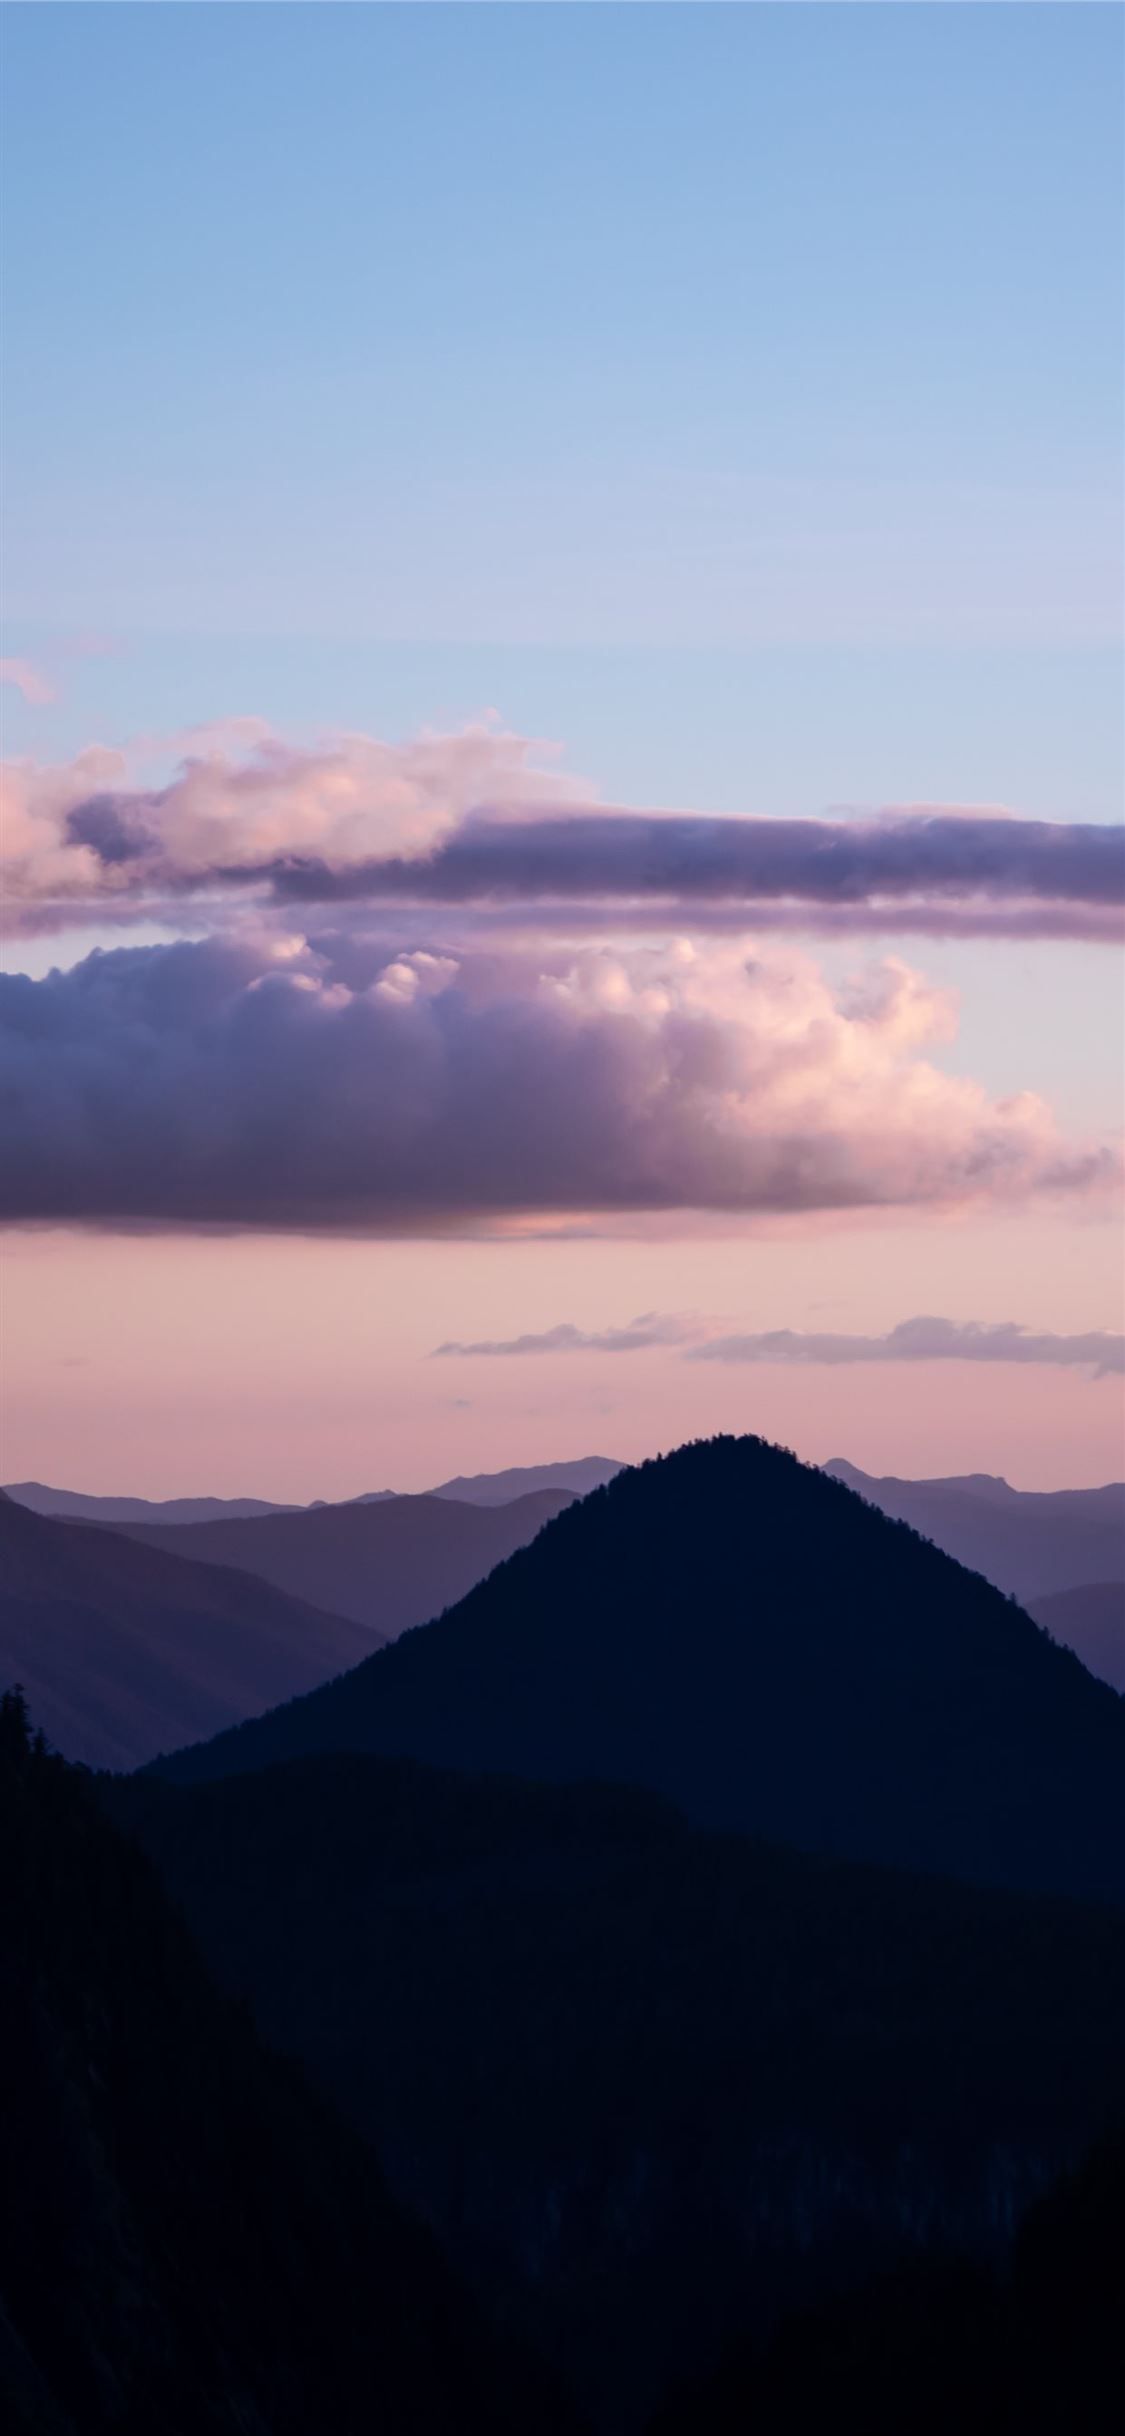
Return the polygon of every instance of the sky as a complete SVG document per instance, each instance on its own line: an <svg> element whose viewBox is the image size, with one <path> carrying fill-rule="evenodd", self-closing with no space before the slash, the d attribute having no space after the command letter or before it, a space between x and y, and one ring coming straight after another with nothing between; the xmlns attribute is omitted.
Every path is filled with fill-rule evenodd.
<svg viewBox="0 0 1125 2436"><path fill-rule="evenodd" d="M631 1458L712 1429L746 1427L883 1472L991 1470L1042 1488L1121 1475L1122 777L1122 31L1118 12L1094 7L57 7L6 10L3 77L5 946L0 1041L12 1127L6 1191L4 1474L105 1491L331 1496L591 1451Z"/></svg>

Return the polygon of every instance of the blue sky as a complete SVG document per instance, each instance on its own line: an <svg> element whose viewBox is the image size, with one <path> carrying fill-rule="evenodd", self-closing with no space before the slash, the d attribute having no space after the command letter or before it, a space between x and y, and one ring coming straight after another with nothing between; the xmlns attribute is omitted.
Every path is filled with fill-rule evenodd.
<svg viewBox="0 0 1125 2436"><path fill-rule="evenodd" d="M12 748L49 750L249 709L295 728L338 721L394 735L494 706L513 724L559 739L573 764L619 799L791 812L890 799L1008 800L1039 814L1112 817L1119 801L1120 31L1116 11L1096 8L61 8L7 11L7 650L48 657L57 638L93 628L118 640L114 660L69 664L57 706L6 713Z"/></svg>
<svg viewBox="0 0 1125 2436"><path fill-rule="evenodd" d="M101 787L169 774L190 728L248 716L275 730L284 849L314 850L353 785L371 822L377 737L391 741L387 801L411 798L422 729L452 771L460 727L489 710L615 804L787 816L894 805L998 806L1054 823L1122 817L1122 16L1101 5L9 6L3 13L5 653L37 701L3 688L4 751L18 759L13 857L45 851L44 905L7 949L13 976L148 937L184 1036L136 1134L141 1182L256 1139L257 1117L222 1116L233 1056L190 1108L174 1098L210 1030L200 1008L222 961L167 939L241 921L242 905L181 898L124 934L98 898L86 929L51 928L72 809ZM653 1351L626 1380L595 1353L541 1369L488 1363L453 1393L433 1343L618 1326L639 1309L714 1312L726 1327L884 1331L919 1313L1072 1332L1121 1324L1120 1228L1094 1193L1056 1194L1051 1178L1118 1130L1124 1094L1120 962L1083 936L959 938L936 934L764 940L739 970L737 945L700 939L699 998L753 1143L792 1126L792 1099L758 1084L780 1039L796 1043L811 1177L849 1147L874 1182L855 1214L756 1205L696 1228L690 1162L677 1206L572 1233L513 1200L499 1241L452 1232L372 1240L230 1229L147 1232L58 1223L14 1234L13 1470L89 1488L323 1495L603 1447L627 1456L713 1426L763 1428L819 1458L843 1452L872 1470L1000 1469L1047 1487L1121 1469L1115 1384L1028 1366L964 1380L955 1364L740 1375ZM108 1066L82 1028L28 1099L28 1139L73 1182L75 1142L50 1133L74 1103L91 1156L127 1141L164 1018L130 1032L126 1001L150 967L125 955L88 969ZM330 1067L311 1099L281 1046L260 1079L288 1157L311 1172L338 1116L344 1153L383 1146L353 1115L382 1066ZM239 1008L365 1025L366 985L303 968L278 982L259 934ZM462 953L446 910L380 981L422 1038ZM184 780L164 831L189 862L209 821L240 818L239 773ZM609 1074L645 975L627 937L602 1006L594 951L582 967ZM957 1009L904 981L865 1000L855 970L885 956L917 968ZM535 1003L554 936L529 942L512 1004ZM972 1188L948 1207L926 1164L942 1146ZM457 1129L456 1101L419 1110L440 1156ZM987 1182L1007 1143L1026 1165L1027 1191ZM559 1110L548 1083L524 1110L525 1137ZM691 1011L694 966L678 964L659 983ZM348 732L326 777L316 775L320 731ZM45 765L135 740L129 759ZM502 1079L478 1127L486 1146L505 1108Z"/></svg>

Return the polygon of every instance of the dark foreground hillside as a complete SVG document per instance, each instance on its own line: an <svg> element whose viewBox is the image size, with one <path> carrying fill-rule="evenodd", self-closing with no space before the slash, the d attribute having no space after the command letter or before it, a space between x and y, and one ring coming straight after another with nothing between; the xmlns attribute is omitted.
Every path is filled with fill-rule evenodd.
<svg viewBox="0 0 1125 2436"><path fill-rule="evenodd" d="M749 1829L806 1847L983 1881L1125 1901L1125 1704L995 1588L822 1472L757 1438L717 1438L627 1471L567 1511L451 1611L317 1692L161 1765L179 1782L244 1771L305 1752L362 1749L555 1780L595 1777L659 1789L704 1823Z"/></svg>
<svg viewBox="0 0 1125 2436"><path fill-rule="evenodd" d="M604 1786L552 1787L434 1773L417 1765L340 1754L189 1789L148 1776L105 1784L102 1797L137 1830L196 1929L216 1972L373 2141L396 2193L426 2216L499 2322L517 2328L570 2380L610 2436L628 2436L676 2378L703 2370L735 2336L764 2331L783 2309L899 2263L963 2252L979 2261L1001 2258L1021 2210L1094 2136L1120 2103L1125 2031L1125 1921L1118 1913L823 1860L694 1828L654 1796Z"/></svg>
<svg viewBox="0 0 1125 2436"><path fill-rule="evenodd" d="M0 2421L17 2436L435 2436L519 2436L558 2424L542 2393L508 2372L426 2235L391 2201L368 2154L311 2093L294 2067L263 2050L244 2015L214 1989L144 1856L101 1815L83 1775L34 1747L19 1702L7 1695L0 1706Z"/></svg>
<svg viewBox="0 0 1125 2436"><path fill-rule="evenodd" d="M738 2347L710 2378L683 2392L655 2421L649 2436L805 2436L822 2429L844 2436L943 2436L955 2429L990 2436L1118 2436L1122 2413L1122 2347L1125 2342L1125 2131L1105 2139L1030 2209L1017 2234L1009 2269L999 2274L963 2259L921 2262L792 2318L764 2348Z"/></svg>

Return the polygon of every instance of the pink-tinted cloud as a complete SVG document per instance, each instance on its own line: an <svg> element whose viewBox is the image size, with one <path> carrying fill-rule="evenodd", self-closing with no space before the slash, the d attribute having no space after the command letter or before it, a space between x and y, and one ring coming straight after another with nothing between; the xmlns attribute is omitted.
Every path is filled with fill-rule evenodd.
<svg viewBox="0 0 1125 2436"><path fill-rule="evenodd" d="M2 1211L8 1218L395 1230L461 1227L530 1213L773 1212L952 1207L1098 1189L1118 1172L1110 1150L1061 1140L1045 1104L1029 1094L995 1102L977 1082L944 1074L920 1052L955 1028L950 1002L895 959L839 994L807 959L677 943L667 950L590 950L564 956L462 956L416 945L346 971L302 942L239 938L101 953L39 982L9 975L0 986L0 1069L8 1112Z"/></svg>
<svg viewBox="0 0 1125 2436"><path fill-rule="evenodd" d="M0 684L8 684L15 688L30 706L43 706L49 704L56 698L56 690L46 672L30 660L19 657L0 657Z"/></svg>
<svg viewBox="0 0 1125 2436"><path fill-rule="evenodd" d="M596 808L577 785L550 790L530 742L489 724L396 747L356 734L299 749L253 721L233 721L185 740L179 767L158 785L137 784L128 755L87 754L61 769L21 765L9 772L4 875L11 920L40 929L96 907L104 918L186 896L216 905L256 898L293 907L322 903L454 908L481 924L519 920L578 931L620 921L698 928L899 929L940 935L1105 938L1120 936L1125 890L1125 829L1012 818L991 808L909 807L861 817L792 820L647 813Z"/></svg>
<svg viewBox="0 0 1125 2436"><path fill-rule="evenodd" d="M40 924L71 909L128 907L130 901L179 892L237 893L243 871L264 876L296 857L344 871L379 855L427 855L483 797L495 805L520 804L546 783L535 757L545 749L490 722L449 735L423 735L400 747L358 734L340 734L304 748L283 741L258 720L231 720L175 740L143 739L129 752L94 748L63 765L9 764L4 772L3 878L10 918ZM171 746L179 747L178 767L160 784L140 785L131 777L137 761L166 759ZM579 796L579 785L553 780L568 800Z"/></svg>

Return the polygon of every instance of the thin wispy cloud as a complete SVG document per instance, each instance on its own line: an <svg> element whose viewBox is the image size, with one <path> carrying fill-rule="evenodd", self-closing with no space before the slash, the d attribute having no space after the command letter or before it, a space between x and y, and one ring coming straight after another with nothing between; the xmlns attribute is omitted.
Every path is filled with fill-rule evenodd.
<svg viewBox="0 0 1125 2436"><path fill-rule="evenodd" d="M40 666L24 657L2 657L0 661L0 684L12 686L29 706L42 707L56 699L56 689L50 677Z"/></svg>
<svg viewBox="0 0 1125 2436"><path fill-rule="evenodd" d="M444 1342L434 1349L434 1357L517 1356L589 1352L617 1354L680 1346L691 1342L700 1333L700 1323L686 1315L647 1313L620 1327L589 1331L564 1322L542 1333L525 1333L511 1339Z"/></svg>
<svg viewBox="0 0 1125 2436"><path fill-rule="evenodd" d="M1090 1369L1097 1377L1125 1371L1125 1337L1100 1330L1074 1334L1036 1333L1016 1323L958 1323L942 1317L920 1316L904 1321L882 1335L853 1335L783 1330L716 1336L691 1348L689 1359L728 1363L841 1364L868 1363L904 1363L939 1360L1038 1365Z"/></svg>
<svg viewBox="0 0 1125 2436"><path fill-rule="evenodd" d="M696 1315L648 1313L621 1327L586 1331L571 1323L502 1340L449 1341L433 1349L438 1357L539 1356L578 1352L612 1354L678 1347L686 1359L735 1364L832 1365L867 1363L906 1363L948 1360L1089 1369L1097 1378L1125 1373L1125 1337L1101 1330L1074 1334L1037 1333L1017 1323L958 1322L935 1316L912 1317L881 1335L775 1330L747 1333L719 1333L719 1323Z"/></svg>

